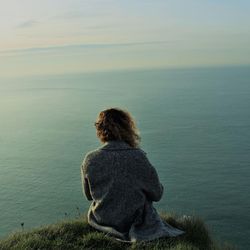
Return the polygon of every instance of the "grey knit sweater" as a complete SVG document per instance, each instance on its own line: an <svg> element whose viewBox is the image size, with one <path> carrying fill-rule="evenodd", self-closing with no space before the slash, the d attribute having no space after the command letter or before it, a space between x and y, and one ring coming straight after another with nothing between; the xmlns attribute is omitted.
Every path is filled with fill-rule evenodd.
<svg viewBox="0 0 250 250"><path fill-rule="evenodd" d="M88 223L97 229L111 234L128 241L149 240L165 236L177 236L184 232L172 227L161 220L158 214L152 205L152 201L159 201L163 193L163 187L160 182L155 168L149 162L144 151L139 148L134 148L122 141L109 141L98 149L90 152L85 157L81 169L83 190L88 200L93 200L89 209L88 216Z"/></svg>

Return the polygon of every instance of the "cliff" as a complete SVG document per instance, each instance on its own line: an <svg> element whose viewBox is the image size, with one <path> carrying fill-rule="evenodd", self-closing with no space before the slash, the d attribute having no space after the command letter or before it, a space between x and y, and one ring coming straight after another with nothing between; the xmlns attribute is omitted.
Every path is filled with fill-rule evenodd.
<svg viewBox="0 0 250 250"><path fill-rule="evenodd" d="M95 230L88 225L85 216L81 216L75 219L66 219L57 223L27 231L19 232L15 232L0 241L0 250L15 249L22 250L23 249L47 249L45 250L54 249L71 249L108 249L112 250L127 249L150 249L193 250L205 249L217 250L221 249L225 250L234 249L233 247L225 244L219 244L212 239L208 229L201 219L194 217L183 217L179 218L173 215L162 214L163 219L173 226L176 226L186 231L186 234L177 238L165 238L156 240L151 242L129 243L122 243L116 240L115 239Z"/></svg>

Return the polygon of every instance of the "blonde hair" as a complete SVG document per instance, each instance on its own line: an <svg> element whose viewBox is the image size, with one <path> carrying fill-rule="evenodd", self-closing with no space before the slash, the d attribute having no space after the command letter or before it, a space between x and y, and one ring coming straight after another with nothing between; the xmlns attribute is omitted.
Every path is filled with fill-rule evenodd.
<svg viewBox="0 0 250 250"><path fill-rule="evenodd" d="M102 142L105 142L113 140L122 140L129 144L132 147L138 147L139 145L140 139L139 132L137 128L134 120L128 111L126 111L116 108L111 108L100 112L96 122L95 124L97 131L97 135Z"/></svg>

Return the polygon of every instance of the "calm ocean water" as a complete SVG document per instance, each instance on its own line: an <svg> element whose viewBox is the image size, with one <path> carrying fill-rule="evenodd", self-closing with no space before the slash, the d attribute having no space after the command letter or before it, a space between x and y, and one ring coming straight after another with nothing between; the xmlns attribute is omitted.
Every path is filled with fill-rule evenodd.
<svg viewBox="0 0 250 250"><path fill-rule="evenodd" d="M142 148L146 151L151 162L158 171L161 181L165 187L163 199L155 205L160 210L201 216L209 226L216 237L236 244L242 249L246 249L250 244L250 167L250 67L230 67L232 68L171 70L126 71L76 75L48 76L0 80L0 236L2 237L12 231L21 229L20 223L24 222L24 228L28 228L54 222L65 217L66 212L70 218L77 215L77 206L83 212L87 210L89 204L82 195L80 176L80 165L85 153L101 145L96 138L93 124L99 111L112 106L127 108L135 117L142 136Z"/></svg>

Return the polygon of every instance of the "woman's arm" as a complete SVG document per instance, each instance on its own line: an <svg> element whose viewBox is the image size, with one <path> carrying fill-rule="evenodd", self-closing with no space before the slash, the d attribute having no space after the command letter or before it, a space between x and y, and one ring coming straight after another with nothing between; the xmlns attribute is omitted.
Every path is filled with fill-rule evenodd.
<svg viewBox="0 0 250 250"><path fill-rule="evenodd" d="M145 181L144 191L147 197L152 201L156 201L156 202L160 200L163 194L163 190L164 190L163 186L160 182L156 171L152 166L151 168L148 180Z"/></svg>
<svg viewBox="0 0 250 250"><path fill-rule="evenodd" d="M86 161L84 161L83 165L81 167L81 176L82 184L83 192L88 200L93 200L90 190L89 182L87 176L85 172L86 170Z"/></svg>
<svg viewBox="0 0 250 250"><path fill-rule="evenodd" d="M143 158L144 158L143 162L144 166L144 173L142 173L142 187L143 191L146 195L149 200L154 201L159 201L161 198L163 194L163 189L164 191L163 185L160 183L158 175L154 167L152 166L147 157L145 153Z"/></svg>

